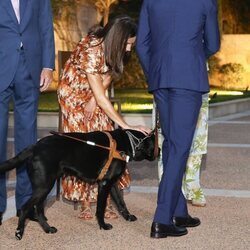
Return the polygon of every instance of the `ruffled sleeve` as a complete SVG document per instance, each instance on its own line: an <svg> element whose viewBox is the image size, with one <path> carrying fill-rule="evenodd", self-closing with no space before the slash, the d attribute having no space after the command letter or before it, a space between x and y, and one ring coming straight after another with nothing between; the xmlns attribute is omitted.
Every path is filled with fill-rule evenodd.
<svg viewBox="0 0 250 250"><path fill-rule="evenodd" d="M104 61L103 48L102 50L101 44L96 43L99 42L96 40L94 41L86 41L86 44L83 44L84 48L81 53L81 58L80 60L81 64L81 68L85 73L94 74L101 74Z"/></svg>

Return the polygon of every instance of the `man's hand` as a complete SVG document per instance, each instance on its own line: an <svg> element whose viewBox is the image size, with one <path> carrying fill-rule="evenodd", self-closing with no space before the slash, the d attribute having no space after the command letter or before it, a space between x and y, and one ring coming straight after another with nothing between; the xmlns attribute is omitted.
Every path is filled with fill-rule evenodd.
<svg viewBox="0 0 250 250"><path fill-rule="evenodd" d="M40 91L42 92L46 90L49 86L52 81L53 77L53 71L50 69L44 68L41 73L40 78Z"/></svg>

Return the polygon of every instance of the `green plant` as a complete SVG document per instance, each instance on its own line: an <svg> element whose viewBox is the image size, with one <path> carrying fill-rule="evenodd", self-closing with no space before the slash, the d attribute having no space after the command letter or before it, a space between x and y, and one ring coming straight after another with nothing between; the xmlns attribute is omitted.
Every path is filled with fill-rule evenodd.
<svg viewBox="0 0 250 250"><path fill-rule="evenodd" d="M208 65L209 71L208 70L209 75L212 75L210 76L214 75L219 72L220 67L219 64L220 60L217 56L213 56L211 57L210 57L208 61Z"/></svg>
<svg viewBox="0 0 250 250"><path fill-rule="evenodd" d="M120 4L114 5L114 7L112 13L111 12L110 17L113 17L117 15L125 14L130 16L136 20L138 19L141 7L143 0L120 0L119 3Z"/></svg>
<svg viewBox="0 0 250 250"><path fill-rule="evenodd" d="M241 64L237 63L229 63L225 64L224 63L221 67L220 65L219 71L222 84L222 87L225 89L230 89L228 88L234 89L234 86L239 86L242 82L243 77L243 73L245 72L244 68Z"/></svg>

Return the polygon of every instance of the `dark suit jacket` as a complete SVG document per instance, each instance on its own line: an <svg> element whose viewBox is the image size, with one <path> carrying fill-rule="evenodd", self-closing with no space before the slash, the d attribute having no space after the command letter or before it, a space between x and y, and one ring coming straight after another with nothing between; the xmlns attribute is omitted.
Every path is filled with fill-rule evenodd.
<svg viewBox="0 0 250 250"><path fill-rule="evenodd" d="M42 68L50 68L54 69L54 44L53 25L50 0L20 0L20 25L18 22L10 0L0 0L0 60L1 64L0 71L0 92L7 88L13 79L18 64L19 56L19 50L21 42L23 43L25 55L27 62L27 66L35 85L39 88L40 76Z"/></svg>
<svg viewBox="0 0 250 250"><path fill-rule="evenodd" d="M153 91L160 88L175 88L188 89L203 92L209 91L209 86L206 65L207 58L219 50L220 44L220 38L217 17L217 4L216 0L144 0L140 15L136 46L137 52L149 85L149 91Z"/></svg>

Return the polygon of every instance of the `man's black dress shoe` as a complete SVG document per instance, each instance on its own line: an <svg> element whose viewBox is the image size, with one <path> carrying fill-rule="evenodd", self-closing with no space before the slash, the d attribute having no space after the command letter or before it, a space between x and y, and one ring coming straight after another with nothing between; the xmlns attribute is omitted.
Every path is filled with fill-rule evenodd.
<svg viewBox="0 0 250 250"><path fill-rule="evenodd" d="M165 238L168 236L182 236L187 234L188 233L187 229L182 227L178 227L174 225L168 225L155 222L153 222L151 228L151 232L150 236L153 238Z"/></svg>
<svg viewBox="0 0 250 250"><path fill-rule="evenodd" d="M189 214L187 217L174 217L174 224L179 227L195 227L200 225L201 224L200 219L195 217L191 217Z"/></svg>
<svg viewBox="0 0 250 250"><path fill-rule="evenodd" d="M3 212L0 212L0 225L2 225Z"/></svg>

